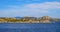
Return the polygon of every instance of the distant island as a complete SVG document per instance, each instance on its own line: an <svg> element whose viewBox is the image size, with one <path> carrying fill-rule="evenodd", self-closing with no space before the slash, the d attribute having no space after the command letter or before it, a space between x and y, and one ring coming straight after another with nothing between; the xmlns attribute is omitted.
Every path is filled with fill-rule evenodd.
<svg viewBox="0 0 60 32"><path fill-rule="evenodd" d="M0 17L0 23L50 23L55 22L59 22L60 20L59 18L53 18L49 16L37 17L31 17L25 16L27 17Z"/></svg>

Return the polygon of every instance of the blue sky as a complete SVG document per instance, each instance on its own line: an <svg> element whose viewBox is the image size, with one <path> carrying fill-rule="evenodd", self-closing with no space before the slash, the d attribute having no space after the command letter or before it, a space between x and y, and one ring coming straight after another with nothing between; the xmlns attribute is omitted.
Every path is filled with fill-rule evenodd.
<svg viewBox="0 0 60 32"><path fill-rule="evenodd" d="M0 17L11 17L22 16L20 17L27 16L32 16L36 17L47 16L56 17L60 18L60 0L0 0Z"/></svg>

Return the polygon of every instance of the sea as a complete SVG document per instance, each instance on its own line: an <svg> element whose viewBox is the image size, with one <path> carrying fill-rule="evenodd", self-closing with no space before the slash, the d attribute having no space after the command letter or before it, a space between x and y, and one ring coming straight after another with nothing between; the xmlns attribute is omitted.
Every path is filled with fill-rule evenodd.
<svg viewBox="0 0 60 32"><path fill-rule="evenodd" d="M60 32L60 22L56 22L54 23L0 23L0 32Z"/></svg>

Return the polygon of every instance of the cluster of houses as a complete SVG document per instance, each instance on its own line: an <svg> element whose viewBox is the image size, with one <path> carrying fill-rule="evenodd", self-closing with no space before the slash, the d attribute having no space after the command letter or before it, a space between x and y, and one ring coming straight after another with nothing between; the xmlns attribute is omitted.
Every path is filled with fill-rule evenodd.
<svg viewBox="0 0 60 32"><path fill-rule="evenodd" d="M25 17L17 18L13 17L12 19L12 17L8 18L4 17L0 17L0 23L3 22L7 22L5 23L9 22L13 22L14 24L14 22L19 23L49 23L54 20L50 17L48 16L44 16L42 17L37 17L39 18L35 17Z"/></svg>

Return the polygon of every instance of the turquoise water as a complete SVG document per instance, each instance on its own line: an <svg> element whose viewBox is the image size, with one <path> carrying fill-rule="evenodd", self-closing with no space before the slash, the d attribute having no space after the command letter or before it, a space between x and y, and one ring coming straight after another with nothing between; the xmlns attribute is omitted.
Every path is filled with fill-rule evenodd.
<svg viewBox="0 0 60 32"><path fill-rule="evenodd" d="M31 24L27 23L17 23L13 24L5 23L0 23L0 32L60 32L60 22L58 22L54 23L46 24L48 23L44 24L46 23L37 23L33 24L29 23Z"/></svg>

